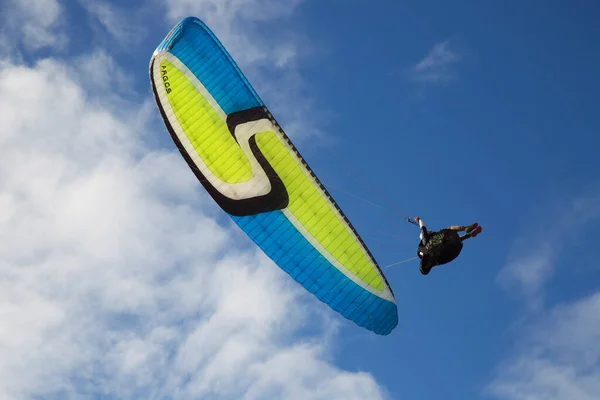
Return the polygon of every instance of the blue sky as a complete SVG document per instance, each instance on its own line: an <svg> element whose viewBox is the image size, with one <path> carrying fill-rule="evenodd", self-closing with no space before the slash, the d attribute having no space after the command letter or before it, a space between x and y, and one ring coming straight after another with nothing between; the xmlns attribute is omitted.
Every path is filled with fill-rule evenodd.
<svg viewBox="0 0 600 400"><path fill-rule="evenodd" d="M600 398L600 297L597 237L600 214L600 175L597 158L600 118L597 112L600 7L592 1L507 1L497 5L473 1L443 2L267 0L189 0L107 2L47 0L32 8L23 0L10 0L2 9L0 88L1 212L0 319L0 346L10 355L0 362L0 393L3 398L61 398L65 396L101 398L368 398L379 399L584 400ZM399 325L391 335L382 338L351 324L308 295L253 247L197 185L164 129L151 96L147 68L152 51L176 22L190 14L205 20L224 43L316 173L322 179L383 267L414 256L419 230L402 221L403 214L420 215L431 229L478 221L484 233L467 243L459 259L423 277L416 261L392 267L386 273L399 305ZM375 208L334 187L382 206Z"/></svg>

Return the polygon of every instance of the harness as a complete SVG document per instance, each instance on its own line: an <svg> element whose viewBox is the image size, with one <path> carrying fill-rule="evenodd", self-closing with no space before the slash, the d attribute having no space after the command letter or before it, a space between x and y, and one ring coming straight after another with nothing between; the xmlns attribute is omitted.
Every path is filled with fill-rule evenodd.
<svg viewBox="0 0 600 400"><path fill-rule="evenodd" d="M428 241L425 246L419 246L418 252L423 252L423 258L427 258L428 263L434 265L440 265L445 264L455 259L459 255L462 250L463 244L458 233L455 231L444 229L437 232L431 233Z"/></svg>

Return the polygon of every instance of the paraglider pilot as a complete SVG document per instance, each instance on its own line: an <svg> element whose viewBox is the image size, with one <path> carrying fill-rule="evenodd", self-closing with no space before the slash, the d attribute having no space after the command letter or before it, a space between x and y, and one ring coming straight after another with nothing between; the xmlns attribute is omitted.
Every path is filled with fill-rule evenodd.
<svg viewBox="0 0 600 400"><path fill-rule="evenodd" d="M420 263L420 271L423 275L427 275L434 266L446 264L457 258L462 249L464 240L477 236L482 230L478 223L474 223L468 226L453 226L434 232L429 232L423 222L418 216L413 219L418 223L421 231L417 254L421 260ZM465 235L459 236L458 232L466 231Z"/></svg>

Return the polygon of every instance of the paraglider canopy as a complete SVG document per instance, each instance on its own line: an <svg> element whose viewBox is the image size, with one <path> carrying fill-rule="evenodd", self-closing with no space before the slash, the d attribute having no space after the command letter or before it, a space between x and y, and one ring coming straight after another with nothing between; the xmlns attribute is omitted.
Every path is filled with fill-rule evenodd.
<svg viewBox="0 0 600 400"><path fill-rule="evenodd" d="M232 219L274 262L307 290L342 315L367 329L383 335L389 334L398 323L397 308L392 290L374 258L342 211L301 156L221 43L203 22L190 16L177 24L156 49L150 61L150 79L156 102L170 135L193 172L213 199Z"/></svg>

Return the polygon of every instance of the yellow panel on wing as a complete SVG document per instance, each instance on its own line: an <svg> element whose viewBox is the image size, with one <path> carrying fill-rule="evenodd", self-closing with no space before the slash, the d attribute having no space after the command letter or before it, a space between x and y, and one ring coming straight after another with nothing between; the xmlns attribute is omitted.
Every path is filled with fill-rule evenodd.
<svg viewBox="0 0 600 400"><path fill-rule="evenodd" d="M365 253L362 246L354 237L346 224L336 212L335 208L317 187L314 179L306 174L304 169L290 152L288 147L272 132L263 132L256 135L256 141L261 152L284 183L289 195L290 201L288 209L318 243L341 264L357 277L372 287L378 290L384 290L384 284L374 265Z"/></svg>
<svg viewBox="0 0 600 400"><path fill-rule="evenodd" d="M167 96L172 109L182 129L199 156L215 176L228 183L236 183L248 181L252 176L251 165L246 156L229 131L224 119L207 100L185 74L168 61L163 59L160 65L162 78L168 81L169 86L167 92Z"/></svg>

